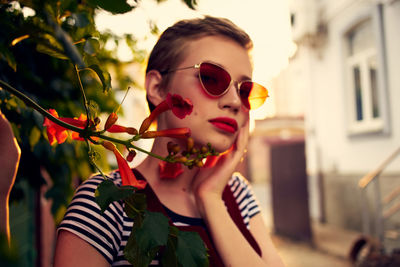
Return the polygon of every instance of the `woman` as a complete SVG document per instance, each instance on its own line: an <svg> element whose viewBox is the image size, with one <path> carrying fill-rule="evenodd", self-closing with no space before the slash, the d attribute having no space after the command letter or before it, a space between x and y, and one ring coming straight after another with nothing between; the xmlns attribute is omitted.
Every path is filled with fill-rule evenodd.
<svg viewBox="0 0 400 267"><path fill-rule="evenodd" d="M136 169L136 174L143 176L158 199L169 213L172 220L181 220L188 224L204 221L204 227L208 230L218 255L225 266L283 266L282 262L273 246L249 186L243 178L231 175L242 157L247 144L248 134L249 107L238 93L238 87L242 81L250 80L252 75L252 67L249 54L252 44L248 35L228 20L209 17L179 22L166 30L161 36L150 56L146 73L145 85L150 106L156 106L164 100L168 93L180 95L191 100L193 104L193 112L184 119L179 119L170 112L163 113L158 118L157 130L182 127L189 127L196 144L201 146L210 142L217 151L222 152L234 146L234 150L217 163L215 167L208 169L187 169L175 179L159 179L159 160L151 157L146 158ZM63 222L60 226L55 259L55 266L108 266L112 264L128 264L121 256L132 223L124 217L121 205L114 203L106 220L100 215L93 200L94 188L102 181L100 177L90 179L79 189ZM222 198L223 191L226 186L232 183L231 191L239 188L244 191L247 204L243 202L245 213L243 220L248 220L248 227L261 251L259 255L246 239L230 216ZM228 84L223 92L209 92L204 86L208 81L200 79L199 71L221 72L220 66L229 74L233 81ZM167 144L171 138L156 138L152 150L155 154L165 155ZM117 172L112 176L116 185L121 183ZM80 207L90 202L90 212Z"/></svg>
<svg viewBox="0 0 400 267"><path fill-rule="evenodd" d="M159 160L152 157L147 158L133 170L136 176L147 181L147 197L161 207L176 225L196 225L203 229L208 241L211 266L284 266L272 243L251 188L245 179L233 171L244 155L248 137L249 110L253 104L248 101L247 94L251 88L263 90L261 86L251 82L252 68L249 52L252 47L252 42L246 33L228 20L210 17L181 21L166 30L160 37L149 58L145 83L150 109L165 100L167 94L177 94L192 101L194 111L183 119L176 118L170 111L162 113L157 120L157 130L184 127L190 128L196 146L201 146L210 143L219 153L231 149L229 153L224 154L213 168L202 168L184 169L183 173L174 179L160 179ZM102 215L94 197L95 188L105 179L100 176L94 176L79 187L59 228L54 264L55 267L74 266L130 266L123 256L123 251L134 222L124 214L122 203L114 201ZM155 139L151 152L165 156L168 141L172 141L185 147L181 140L164 137ZM110 174L110 179L117 185L121 184L121 174L117 171ZM150 266L158 266L159 262L155 259ZM240 218L232 216L236 212ZM231 204L237 208L230 209Z"/></svg>

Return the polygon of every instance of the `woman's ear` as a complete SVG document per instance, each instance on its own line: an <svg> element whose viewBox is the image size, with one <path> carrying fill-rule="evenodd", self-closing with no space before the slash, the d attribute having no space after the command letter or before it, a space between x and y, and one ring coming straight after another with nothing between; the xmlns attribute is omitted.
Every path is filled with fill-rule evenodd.
<svg viewBox="0 0 400 267"><path fill-rule="evenodd" d="M166 94L161 86L162 86L162 82L163 80L162 76L159 71L155 70L151 70L146 74L145 85L147 95L147 99L154 105L156 106L160 103L165 99L165 94Z"/></svg>

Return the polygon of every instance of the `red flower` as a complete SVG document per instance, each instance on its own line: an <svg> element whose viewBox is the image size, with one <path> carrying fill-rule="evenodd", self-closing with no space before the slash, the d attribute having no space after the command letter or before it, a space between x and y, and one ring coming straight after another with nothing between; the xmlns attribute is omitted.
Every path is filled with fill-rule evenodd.
<svg viewBox="0 0 400 267"><path fill-rule="evenodd" d="M45 117L44 121L43 126L47 127L47 133L50 144L52 145L56 142L59 144L63 143L67 139L69 130L57 124ZM49 109L50 114L64 122L79 128L84 129L87 123L87 118L85 114L81 114L79 118L73 118L59 117L57 111L53 109ZM79 140L83 141L84 139L80 137L78 132L72 131L71 137L75 140ZM95 140L99 139L96 137L91 137Z"/></svg>
<svg viewBox="0 0 400 267"><path fill-rule="evenodd" d="M135 150L131 149L133 150L129 150L129 152L126 158L126 159L128 162L132 162L136 155L137 154Z"/></svg>
<svg viewBox="0 0 400 267"><path fill-rule="evenodd" d="M172 128L174 129L169 129L157 131L149 131L142 133L141 137L144 138L151 138L162 137L181 138L186 138L190 137L191 133L190 129L188 128Z"/></svg>
<svg viewBox="0 0 400 267"><path fill-rule="evenodd" d="M133 135L139 134L138 133L138 132L135 128L131 127L126 127L119 125L115 124L106 130L111 133L127 133Z"/></svg>
<svg viewBox="0 0 400 267"><path fill-rule="evenodd" d="M142 180L137 180L127 162L121 154L113 143L106 141L105 140L102 144L106 149L111 150L114 154L116 158L120 174L121 174L122 185L130 185L138 189L142 189L146 187L147 183L146 181Z"/></svg>
<svg viewBox="0 0 400 267"><path fill-rule="evenodd" d="M107 130L112 126L113 126L118 119L118 115L114 112L112 112L108 117L104 126L104 129Z"/></svg>
<svg viewBox="0 0 400 267"><path fill-rule="evenodd" d="M171 109L174 115L181 119L188 115L192 112L193 107L192 102L188 99L184 99L180 96L176 94L172 95L168 92L166 99L159 104L143 122L140 128L139 133L145 132L150 126L153 121L162 113L166 111Z"/></svg>
<svg viewBox="0 0 400 267"><path fill-rule="evenodd" d="M168 94L166 100L165 100L172 111L174 115L181 119L185 118L186 116L191 114L193 107L192 102L188 99L183 99L180 95L174 94L175 95Z"/></svg>
<svg viewBox="0 0 400 267"><path fill-rule="evenodd" d="M46 118L44 120L43 126L47 127L47 134L49 142L52 145L57 142L60 144L64 142L67 139L68 135L67 130L63 127L62 127ZM49 109L49 113L53 115L54 117L59 118L57 111L53 109Z"/></svg>
<svg viewBox="0 0 400 267"><path fill-rule="evenodd" d="M80 128L85 128L87 123L87 119L86 115L82 114L81 114L79 118L72 118L62 117L58 119L62 120L62 121Z"/></svg>
<svg viewBox="0 0 400 267"><path fill-rule="evenodd" d="M71 124L80 128L83 129L85 128L87 123L87 119L86 115L83 114L82 113L78 119L74 118L73 119L69 118L59 118L63 121L67 123ZM84 139L80 137L78 132L72 132L71 136L73 140L77 140L84 141ZM93 137L93 139L98 139L97 137Z"/></svg>
<svg viewBox="0 0 400 267"><path fill-rule="evenodd" d="M43 126L47 126L47 133L50 144L52 145L56 142L60 143L59 144L63 143L67 139L68 135L67 129L55 123L47 118L45 118L44 121ZM79 119L67 118L60 118L58 115L57 111L53 109L49 109L49 113L55 117L63 121L64 122L80 128L84 128L86 125L86 117L82 114ZM75 139L79 139L79 134L75 132L74 131L73 138Z"/></svg>
<svg viewBox="0 0 400 267"><path fill-rule="evenodd" d="M212 156L208 156L205 161L204 167L206 168L210 168L215 166L219 159L219 156L215 156L211 155Z"/></svg>
<svg viewBox="0 0 400 267"><path fill-rule="evenodd" d="M236 145L234 144L227 150L223 152L216 156L212 155L207 157L205 161L204 166L206 168L211 168L215 166L218 162L219 160L224 158L230 153L234 150Z"/></svg>
<svg viewBox="0 0 400 267"><path fill-rule="evenodd" d="M162 161L160 161L159 164L159 170L160 178L165 179L173 179L177 177L184 172L182 168L181 163L173 163Z"/></svg>

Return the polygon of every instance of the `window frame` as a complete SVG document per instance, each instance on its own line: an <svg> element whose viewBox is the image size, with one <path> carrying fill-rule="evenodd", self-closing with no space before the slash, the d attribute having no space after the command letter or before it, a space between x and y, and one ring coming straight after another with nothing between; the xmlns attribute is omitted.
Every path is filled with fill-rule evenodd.
<svg viewBox="0 0 400 267"><path fill-rule="evenodd" d="M385 135L390 135L389 110L388 91L387 84L386 55L384 35L383 12L383 7L380 3L353 15L353 17L345 23L342 33L343 51L343 61L345 82L344 86L345 90L346 116L347 136L352 137L374 134ZM349 54L349 34L353 31L360 25L369 20L371 21L371 26L375 36L374 44L374 48L370 48L351 56ZM380 117L374 118L372 112L372 95L369 78L368 60L372 57L376 57L376 87ZM362 101L362 108L365 119L358 122L356 113L357 105L355 95L353 69L358 63L360 67L361 83L362 94L365 95Z"/></svg>

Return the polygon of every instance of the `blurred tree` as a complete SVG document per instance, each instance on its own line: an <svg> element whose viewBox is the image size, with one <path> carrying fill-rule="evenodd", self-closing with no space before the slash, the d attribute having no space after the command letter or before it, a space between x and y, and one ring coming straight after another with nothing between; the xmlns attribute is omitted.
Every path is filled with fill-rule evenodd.
<svg viewBox="0 0 400 267"><path fill-rule="evenodd" d="M134 83L131 77L124 75L122 70L125 63L118 60L116 54L120 42L125 41L135 55L133 61L143 64L144 52L137 49L135 37L131 35L117 36L110 32L99 32L96 28L94 21L96 10L102 9L114 14L129 12L138 5L139 0L61 0L32 0L8 1L0 0L0 79L27 95L46 109L55 108L62 117L76 117L86 112L73 65L89 69L81 72L82 80L92 116L112 112L118 105L114 96L116 90L125 90ZM11 203L27 203L22 211L36 208L33 204L42 185L48 183L50 187L46 196L53 200L52 209L56 222L61 219L67 205L71 199L75 187L72 183L76 178L79 180L86 179L94 170L89 161L86 144L82 142L67 142L53 147L49 145L43 126L43 117L14 96L0 89L0 108L10 121L22 151L22 157L16 182L11 195ZM197 0L181 0L190 8L194 8ZM108 166L104 156L96 162L106 170ZM111 91L110 67L115 75L114 87ZM106 49L106 42L114 42L117 46L112 50ZM26 216L33 221L34 214L32 210L31 216Z"/></svg>

